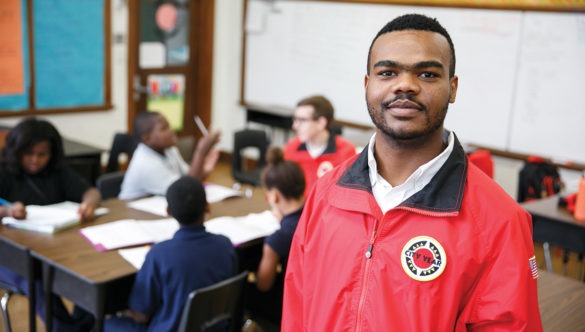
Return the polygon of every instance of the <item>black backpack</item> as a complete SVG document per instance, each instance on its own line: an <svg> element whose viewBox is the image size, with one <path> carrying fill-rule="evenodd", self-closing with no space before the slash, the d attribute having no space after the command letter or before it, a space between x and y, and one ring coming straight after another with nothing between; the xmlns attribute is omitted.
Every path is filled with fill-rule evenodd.
<svg viewBox="0 0 585 332"><path fill-rule="evenodd" d="M547 197L558 193L561 189L562 185L558 170L555 165L545 162L542 158L536 157L531 157L524 165L520 172L519 177L518 196L517 198L518 202L522 202Z"/></svg>

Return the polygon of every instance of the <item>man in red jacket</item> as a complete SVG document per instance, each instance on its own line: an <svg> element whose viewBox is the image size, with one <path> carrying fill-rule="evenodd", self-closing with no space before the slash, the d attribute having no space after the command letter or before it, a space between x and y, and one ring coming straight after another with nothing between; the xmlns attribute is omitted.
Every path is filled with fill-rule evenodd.
<svg viewBox="0 0 585 332"><path fill-rule="evenodd" d="M376 36L370 47L365 85L367 108L377 130L364 150L321 178L310 193L294 237L286 273L282 331L542 331L537 295L537 271L534 257L531 217L488 176L469 162L455 134L443 127L449 103L454 103L458 85L453 44L447 31L434 19L419 14L407 14L389 22Z"/></svg>
<svg viewBox="0 0 585 332"><path fill-rule="evenodd" d="M317 179L350 157L356 155L356 149L353 143L342 137L334 134L330 129L334 118L334 108L330 101L322 95L307 97L298 102L293 116L293 127L297 136L288 141L284 149L284 158L298 163L303 171L306 183L305 196L307 195Z"/></svg>

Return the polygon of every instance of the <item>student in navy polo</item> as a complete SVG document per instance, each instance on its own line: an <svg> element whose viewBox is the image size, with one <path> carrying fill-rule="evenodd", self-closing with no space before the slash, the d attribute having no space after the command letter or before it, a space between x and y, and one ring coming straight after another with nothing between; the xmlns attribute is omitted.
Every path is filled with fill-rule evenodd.
<svg viewBox="0 0 585 332"><path fill-rule="evenodd" d="M154 245L146 257L142 268L138 271L129 301L129 308L118 317L106 320L105 331L175 331L178 327L182 312L189 293L193 290L208 286L233 276L237 273L237 257L231 241L225 236L208 233L203 226L204 216L209 210L204 189L200 181L188 176L183 176L169 187L166 194L169 214L178 221L181 226L172 239Z"/></svg>

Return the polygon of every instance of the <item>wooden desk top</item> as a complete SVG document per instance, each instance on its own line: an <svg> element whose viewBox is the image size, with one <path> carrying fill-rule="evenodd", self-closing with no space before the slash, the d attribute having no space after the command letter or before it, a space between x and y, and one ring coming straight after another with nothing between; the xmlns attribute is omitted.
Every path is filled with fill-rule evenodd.
<svg viewBox="0 0 585 332"><path fill-rule="evenodd" d="M545 218L562 222L568 223L573 225L585 227L585 222L581 222L576 220L573 215L565 208L558 207L559 196L553 196L537 200L526 202L521 203L521 206L525 208L528 212L534 215Z"/></svg>
<svg viewBox="0 0 585 332"><path fill-rule="evenodd" d="M136 273L136 269L118 254L116 250L101 252L97 251L78 231L82 227L100 224L122 219L136 219L145 220L162 219L163 217L127 207L126 202L118 199L103 201L103 206L110 209L109 213L91 222L52 235L16 229L0 225L0 235L22 245L30 248L34 255L43 260L59 265L63 268L77 275L94 283L100 283L113 280ZM265 201L253 198L231 198L218 203L212 204L210 218L221 216L239 216L254 212L260 212L269 208Z"/></svg>
<svg viewBox="0 0 585 332"><path fill-rule="evenodd" d="M541 270L539 271L538 288L539 306L544 329L545 332L585 331L585 292L585 283L566 277Z"/></svg>

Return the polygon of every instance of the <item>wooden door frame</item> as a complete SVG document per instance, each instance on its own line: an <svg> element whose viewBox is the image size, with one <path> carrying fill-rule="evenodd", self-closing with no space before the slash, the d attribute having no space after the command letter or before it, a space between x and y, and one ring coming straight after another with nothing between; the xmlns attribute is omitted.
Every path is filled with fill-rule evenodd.
<svg viewBox="0 0 585 332"><path fill-rule="evenodd" d="M190 22L189 41L190 62L188 66L188 76L186 80L185 93L186 97L185 108L186 119L190 119L197 113L208 128L211 120L212 80L214 25L214 0L190 0L190 7L189 18ZM134 76L136 72L138 57L138 46L139 28L138 23L139 1L129 1L128 63L127 80L127 101L128 105L127 120L128 131L133 131L133 117L142 110L136 110L134 98ZM179 135L193 135L197 133L195 126L188 121Z"/></svg>

